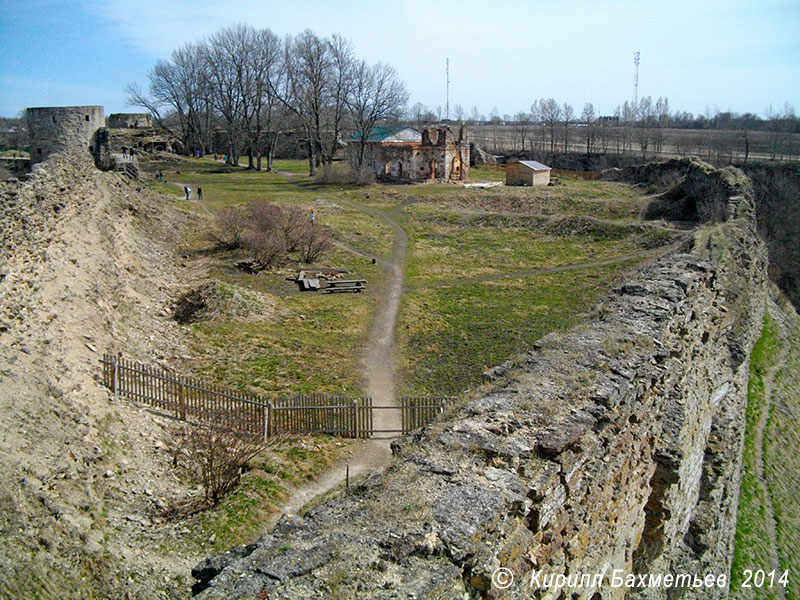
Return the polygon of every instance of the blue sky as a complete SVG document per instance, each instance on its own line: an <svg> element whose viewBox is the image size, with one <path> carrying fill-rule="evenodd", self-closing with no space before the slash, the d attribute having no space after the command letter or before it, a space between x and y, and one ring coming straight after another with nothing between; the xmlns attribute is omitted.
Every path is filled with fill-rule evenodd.
<svg viewBox="0 0 800 600"><path fill-rule="evenodd" d="M434 107L445 104L445 58L450 58L450 104L487 113L495 106L500 115L528 109L532 101L543 96L571 103L579 114L585 101L593 102L599 114L611 114L616 106L633 97L633 52L640 51L639 96L668 97L671 108L700 114L717 109L766 115L770 109L781 113L787 104L800 111L800 3L796 0L728 1L572 0L553 2L510 0L505 2L433 0L367 1L273 0L127 0L0 0L0 116L14 116L27 106L102 104L108 113L137 110L126 105L123 87L131 81L146 86L149 68L181 44L203 38L224 26L240 22L271 29L279 35L295 34L308 27L320 35L339 33L353 42L359 58L392 64L410 89L412 101Z"/></svg>

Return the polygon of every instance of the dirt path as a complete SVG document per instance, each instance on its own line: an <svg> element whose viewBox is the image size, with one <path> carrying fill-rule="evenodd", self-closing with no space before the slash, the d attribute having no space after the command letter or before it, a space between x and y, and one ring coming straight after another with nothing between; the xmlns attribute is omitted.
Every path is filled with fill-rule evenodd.
<svg viewBox="0 0 800 600"><path fill-rule="evenodd" d="M785 365L790 348L789 333L784 322L779 317L773 320L777 325L782 346L775 361L768 371L764 378L763 408L755 433L754 445L755 451L754 461L756 468L756 476L764 498L764 517L766 522L769 538L769 567L764 566L764 570L775 570L780 573L780 567L775 517L771 498L765 475L763 448L765 431L772 405L772 396L775 389L775 379L777 375ZM785 589L781 586L776 586L776 590L781 598L785 597ZM772 311L772 314L777 315L780 311Z"/></svg>
<svg viewBox="0 0 800 600"><path fill-rule="evenodd" d="M381 262L388 277L382 291L377 314L361 359L367 385L367 395L373 398L373 406L398 406L395 396L393 367L395 341L394 330L403 290L404 267L408 236L396 218L401 207L397 207L390 213L361 205L338 197L337 201L354 209L376 217L390 226L394 236L391 256ZM376 430L383 431L376 434L359 448L350 459L335 466L317 480L294 491L283 508L284 513L294 514L315 498L342 484L345 480L348 466L352 478L388 464L391 458L390 441L399 434L388 430L399 430L401 426L400 410L376 409L373 415L373 423Z"/></svg>

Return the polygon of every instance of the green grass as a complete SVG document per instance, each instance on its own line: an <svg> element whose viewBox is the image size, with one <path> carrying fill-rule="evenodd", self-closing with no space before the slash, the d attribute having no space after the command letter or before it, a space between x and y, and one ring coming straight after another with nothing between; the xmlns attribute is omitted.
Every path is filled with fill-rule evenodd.
<svg viewBox="0 0 800 600"><path fill-rule="evenodd" d="M754 569L767 566L768 562L770 540L767 527L765 509L765 498L757 474L755 439L755 433L764 410L764 377L774 361L780 342L776 324L766 314L761 336L754 346L751 357L746 416L746 430L737 524L734 557L731 576L731 592L739 597L755 597L741 587L744 569Z"/></svg>
<svg viewBox="0 0 800 600"><path fill-rule="evenodd" d="M359 366L360 350L364 345L384 277L381 267L371 264L371 257L382 258L391 253L392 232L380 219L340 201L351 192L331 186L319 186L304 178L228 167L209 159L171 158L167 163L146 165L146 172L161 169L167 183L150 183L153 188L166 194L175 207L189 214L190 226L183 232L181 241L187 267L204 274L245 296L249 293L265 299L259 308L258 301L245 315L223 310L213 318L186 327L190 334L192 355L185 367L197 376L231 389L267 395L318 392L356 394L363 393L363 378ZM218 249L213 234L216 212L226 207L243 204L256 199L317 212L317 223L330 228L335 239L348 248L333 247L312 266L343 268L350 271L349 277L368 280L367 292L359 294L300 294L295 283L285 280L307 266L298 260L254 275L235 269L233 264L246 255ZM274 169L301 175L306 166L302 161L276 161ZM188 183L193 190L192 201L183 199L183 183ZM203 206L195 200L198 187L203 188Z"/></svg>
<svg viewBox="0 0 800 600"><path fill-rule="evenodd" d="M236 290L263 295L271 300L249 314L223 315L192 325L191 370L219 384L266 395L317 392L356 394L363 392L363 377L359 364L385 276L369 259L389 256L394 235L377 213L392 213L409 233L406 273L406 293L398 323L398 350L404 392L452 394L478 383L483 369L508 359L548 332L573 326L617 274L644 258L640 250L664 243L668 237L630 226L644 202L639 191L622 184L568 180L555 187L467 189L457 184L383 185L350 186L336 183L322 184L308 178L306 161L276 161L273 174L228 167L209 159L175 159L161 169L170 182L153 186L170 194L175 206L194 215L183 241L190 261L207 262L206 273ZM318 213L318 222L330 227L336 240L346 247L331 249L320 264L350 269L353 277L368 279L367 293L358 295L300 295L286 277L304 266L298 263L251 276L232 268L235 256L214 251L210 231L214 218L196 202L182 200L182 183L204 190L204 203L212 212L257 198ZM586 228L558 225L563 215L612 219ZM473 169L471 180L501 180L505 175L501 169ZM614 264L549 273L540 270L617 259Z"/></svg>
<svg viewBox="0 0 800 600"><path fill-rule="evenodd" d="M190 532L180 540L187 552L201 552L224 551L235 545L251 543L264 531L270 517L278 511L287 499L290 488L302 485L314 479L336 462L345 458L348 452L360 443L352 440L341 440L326 436L290 436L273 445L262 455L250 462L251 469L243 475L241 484L215 507L192 516L181 525ZM174 547L162 548L168 552L174 552Z"/></svg>
<svg viewBox="0 0 800 600"><path fill-rule="evenodd" d="M800 431L797 426L800 421L800 322L796 322L790 334L789 350L784 368L780 370L776 378L776 388L764 436L765 476L772 501L776 525L778 555L781 568L790 570L789 585L786 590L786 599L800 599L800 574L797 569L800 564L800 491L800 459L797 452L800 447Z"/></svg>
<svg viewBox="0 0 800 600"><path fill-rule="evenodd" d="M529 348L535 340L554 330L564 330L577 323L615 277L639 261L634 259L606 266L490 282L426 288L411 291L406 297L402 310L398 335L404 351L400 360L402 391L409 394L455 395L480 384L483 371Z"/></svg>
<svg viewBox="0 0 800 600"><path fill-rule="evenodd" d="M769 560L771 543L767 521L766 504L771 501L777 517L776 495L769 489L769 499L765 496L763 487L759 484L757 465L756 431L766 409L764 378L775 363L782 344L777 324L769 315L765 315L762 335L754 346L751 356L746 417L746 428L736 534L731 576L731 597L736 598L780 598L776 588L742 588L745 569L770 571ZM776 466L770 457L775 454L776 437L765 430L763 440L764 474L770 488L780 484L774 481L771 473ZM797 528L795 523L793 554L797 553ZM792 452L793 462L796 468L798 461ZM799 563L786 563L786 568ZM770 418L771 424L775 427L775 419ZM783 546L779 532L779 547ZM793 481L797 483L796 470ZM798 508L796 500L794 508Z"/></svg>

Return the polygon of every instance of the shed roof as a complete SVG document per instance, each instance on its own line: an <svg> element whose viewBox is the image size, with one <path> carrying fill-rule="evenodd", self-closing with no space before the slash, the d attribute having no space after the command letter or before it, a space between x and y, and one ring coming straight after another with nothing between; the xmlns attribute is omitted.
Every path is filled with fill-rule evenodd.
<svg viewBox="0 0 800 600"><path fill-rule="evenodd" d="M379 126L372 129L366 139L367 142L413 141L421 141L421 134L410 127L400 125L398 126ZM350 141L360 141L363 132L355 132Z"/></svg>
<svg viewBox="0 0 800 600"><path fill-rule="evenodd" d="M551 170L551 167L545 165L536 161L515 161L529 168L534 171L546 171Z"/></svg>

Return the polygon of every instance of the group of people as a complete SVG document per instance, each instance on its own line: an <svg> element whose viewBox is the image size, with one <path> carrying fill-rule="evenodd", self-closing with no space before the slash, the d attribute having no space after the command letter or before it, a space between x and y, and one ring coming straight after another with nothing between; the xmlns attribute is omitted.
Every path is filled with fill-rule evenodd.
<svg viewBox="0 0 800 600"><path fill-rule="evenodd" d="M188 202L190 200L191 190L191 189L187 184L184 188L186 199ZM199 201L203 201L203 195L202 188L198 187L197 192L197 196Z"/></svg>

